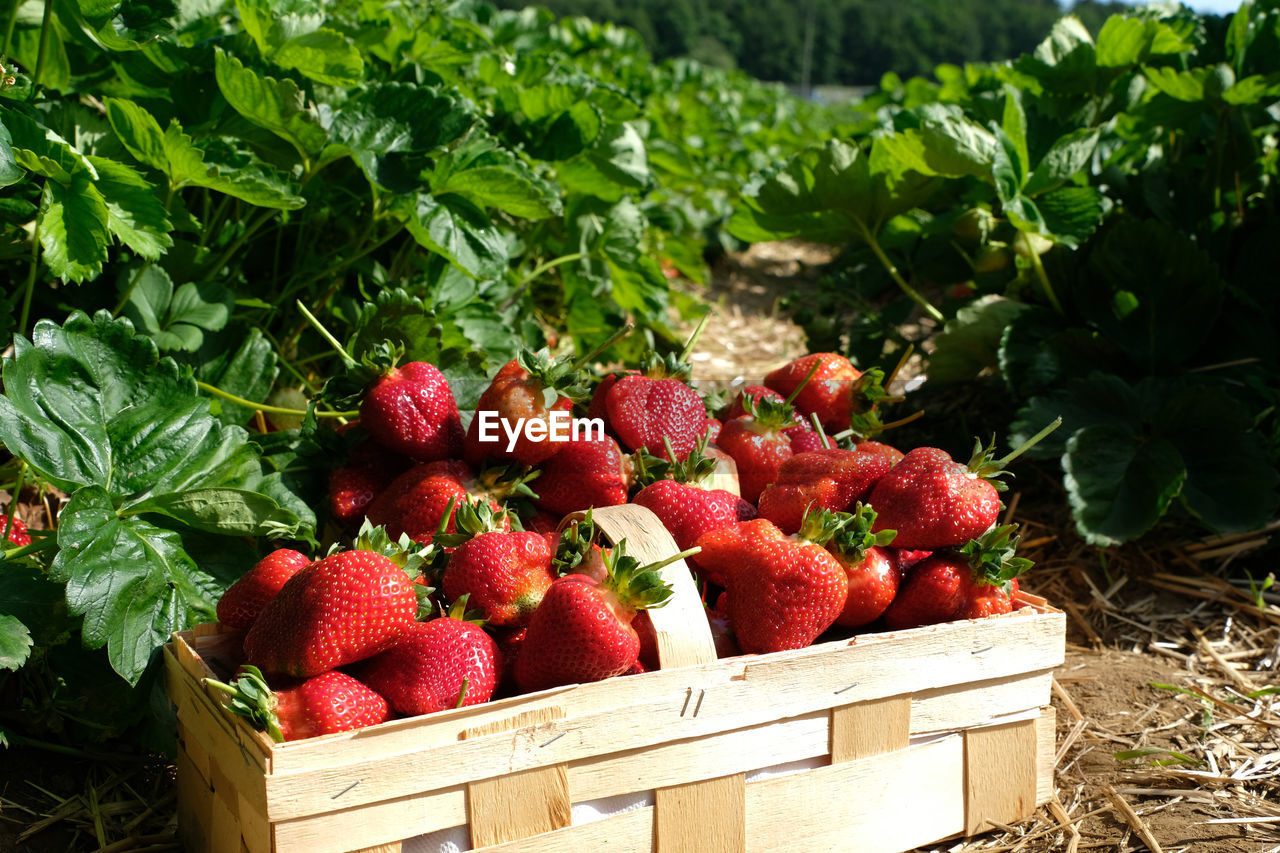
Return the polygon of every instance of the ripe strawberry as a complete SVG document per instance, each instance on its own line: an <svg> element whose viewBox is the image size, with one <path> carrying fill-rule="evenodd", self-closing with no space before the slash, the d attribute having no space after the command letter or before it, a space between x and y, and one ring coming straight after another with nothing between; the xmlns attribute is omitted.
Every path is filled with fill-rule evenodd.
<svg viewBox="0 0 1280 853"><path fill-rule="evenodd" d="M202 682L231 695L229 710L248 719L255 728L266 732L277 742L295 740L362 728L384 722L390 718L390 710L385 699L356 678L339 671L326 671L288 688L273 692L256 666L244 666L232 685L207 678Z"/></svg>
<svg viewBox="0 0 1280 853"><path fill-rule="evenodd" d="M758 404L750 399L743 400L749 415L725 422L719 438L719 446L734 459L738 469L740 493L743 498L753 503L757 502L762 491L776 479L780 466L793 455L788 437L784 432L785 428L794 424L794 413L790 405L776 403L764 397Z"/></svg>
<svg viewBox="0 0 1280 853"><path fill-rule="evenodd" d="M764 490L759 497L759 515L772 521L784 532L791 533L798 530L809 505L833 511L847 511L871 489L892 467L891 457L873 450L850 450L832 448L796 454L782 463L773 484Z"/></svg>
<svg viewBox="0 0 1280 853"><path fill-rule="evenodd" d="M839 524L819 514L812 514L798 535L788 536L766 519L757 519L707 534L699 539L700 565L707 565L724 579L728 612L741 650L746 653L762 653L806 647L833 624L844 608L848 592L848 578L844 567L823 545L835 532Z"/></svg>
<svg viewBox="0 0 1280 853"><path fill-rule="evenodd" d="M365 516L368 507L379 494L386 489L393 480L413 464L407 458L389 450L373 440L366 440L353 449L346 464L332 470L328 480L330 511L335 521L342 526L358 526Z"/></svg>
<svg viewBox="0 0 1280 853"><path fill-rule="evenodd" d="M1001 504L998 493L1006 488L997 478L1005 474L1003 467L1061 424L1059 419L1001 460L994 460L994 440L984 449L978 441L968 465L955 462L944 450L930 447L915 448L877 482L868 500L878 513L877 528L897 530L896 545L901 548L931 550L959 545L979 536L995 524Z"/></svg>
<svg viewBox="0 0 1280 853"><path fill-rule="evenodd" d="M722 421L716 418L707 418L705 422L702 434L707 440L712 445L716 444L723 426Z"/></svg>
<svg viewBox="0 0 1280 853"><path fill-rule="evenodd" d="M706 410L701 397L683 381L673 378L651 378L647 376L623 376L607 393L606 404L610 424L624 446L631 450L644 449L654 454L662 453L664 439L670 442L678 460L684 459L694 447L706 428Z"/></svg>
<svg viewBox="0 0 1280 853"><path fill-rule="evenodd" d="M826 449L830 446L834 446L829 442L824 444L824 435L814 430L801 426L797 426L782 430L787 437L793 454L797 454Z"/></svg>
<svg viewBox="0 0 1280 853"><path fill-rule="evenodd" d="M245 637L244 648L249 662L266 672L308 677L372 656L389 647L416 618L418 603L412 578L417 576L422 554L407 552L408 539L394 546L381 530L363 531L354 550L338 551L296 572L265 607Z"/></svg>
<svg viewBox="0 0 1280 853"><path fill-rule="evenodd" d="M390 536L397 537L403 534L422 544L430 543L443 523L445 532L454 533L457 529L450 502L456 505L474 498L485 499L493 513L500 513L502 508L498 498L515 493L521 488L517 485L512 489L497 484L503 482L497 471L488 470L480 476L466 463L459 459L420 464L400 475L368 506L367 515L372 524L385 527ZM504 529L511 529L508 519Z"/></svg>
<svg viewBox="0 0 1280 853"><path fill-rule="evenodd" d="M861 627L878 619L892 602L897 592L902 573L886 547L894 538L894 531L871 532L876 513L868 506L858 504L848 522L839 529L827 547L845 568L849 583L848 594L844 608L835 623L845 627Z"/></svg>
<svg viewBox="0 0 1280 853"><path fill-rule="evenodd" d="M552 552L545 536L534 532L482 532L458 545L450 557L442 579L442 589L447 599L456 600L465 595L469 597L469 606L477 609L488 623L497 626L526 625L555 578L551 570Z"/></svg>
<svg viewBox="0 0 1280 853"><path fill-rule="evenodd" d="M538 497L534 502L539 509L562 515L592 507L620 505L626 503L631 479L631 459L623 454L615 440L607 436L600 436L597 440L583 437L565 442L557 453L542 464L537 486Z"/></svg>
<svg viewBox="0 0 1280 853"><path fill-rule="evenodd" d="M794 395L794 406L805 414L817 414L825 428L834 432L849 427L852 410L852 395L854 383L862 374L844 357L838 354L826 352L802 356L767 374L764 385L784 396ZM802 385L806 377L810 377L807 383Z"/></svg>
<svg viewBox="0 0 1280 853"><path fill-rule="evenodd" d="M362 427L377 441L390 450L421 461L431 461L458 456L461 451L463 434L458 408L445 376L434 366L424 362L411 362L398 367L391 367L371 384L360 405Z"/></svg>
<svg viewBox="0 0 1280 853"><path fill-rule="evenodd" d="M293 549L276 549L252 567L238 580L230 586L217 603L216 611L219 622L232 627L248 630L263 610L292 576L311 563L311 559Z"/></svg>
<svg viewBox="0 0 1280 853"><path fill-rule="evenodd" d="M991 529L978 539L967 542L960 550L936 553L914 566L905 577L894 601L884 614L884 623L891 629L900 629L1009 612L1012 608L1011 596L1017 576L1031 566L1031 561L1013 556L1018 539L1013 534L1016 524Z"/></svg>
<svg viewBox="0 0 1280 853"><path fill-rule="evenodd" d="M15 516L10 524L10 519L8 515L0 514L0 535L7 527L9 531L8 541L14 545L19 547L31 544L32 540L27 531L26 525L19 519Z"/></svg>
<svg viewBox="0 0 1280 853"><path fill-rule="evenodd" d="M609 421L609 415L606 401L609 392L620 378L631 375L641 375L641 371L634 369L621 369L607 374L603 376L593 392L587 413L588 418L597 418L603 421L608 425Z"/></svg>
<svg viewBox="0 0 1280 853"><path fill-rule="evenodd" d="M660 564L641 567L634 558L625 555L625 539L605 552L606 578L600 582L585 575L569 574L554 581L532 618L515 666L515 679L522 690L533 691L561 685L601 680L625 673L637 663L641 644L632 623L637 610L661 605L673 594L656 569L687 554L679 554Z"/></svg>
<svg viewBox="0 0 1280 853"><path fill-rule="evenodd" d="M682 550L692 548L704 534L755 517L755 510L749 503L725 490L707 490L668 479L657 481L642 489L633 500L634 504L648 508L659 518ZM694 569L700 569L700 564L695 556L688 561Z"/></svg>
<svg viewBox="0 0 1280 853"><path fill-rule="evenodd" d="M456 603L449 614L424 622L414 623L391 648L364 662L358 670L359 678L385 698L397 713L411 716L484 703L492 697L502 671L502 663L497 644L481 626L461 618L466 605L465 597Z"/></svg>
<svg viewBox="0 0 1280 853"><path fill-rule="evenodd" d="M560 514L539 510L527 519L523 520L522 525L526 531L537 533L545 538L549 548L554 549L559 539L558 529L561 519Z"/></svg>

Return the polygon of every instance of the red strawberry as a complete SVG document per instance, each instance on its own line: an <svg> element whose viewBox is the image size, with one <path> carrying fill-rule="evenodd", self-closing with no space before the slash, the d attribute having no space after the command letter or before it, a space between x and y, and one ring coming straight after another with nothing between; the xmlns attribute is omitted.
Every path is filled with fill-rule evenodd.
<svg viewBox="0 0 1280 853"><path fill-rule="evenodd" d="M755 517L755 510L749 503L725 490L707 490L665 478L643 488L633 499L634 504L648 508L660 519L680 549L692 548L704 534ZM694 569L701 569L696 555L688 561Z"/></svg>
<svg viewBox="0 0 1280 853"><path fill-rule="evenodd" d="M678 460L685 458L705 431L706 410L701 397L683 381L673 378L652 378L645 376L624 376L609 390L606 401L610 424L624 446L631 450L645 449L654 454L662 453L664 439L670 442Z"/></svg>
<svg viewBox="0 0 1280 853"><path fill-rule="evenodd" d="M412 540L424 544L430 543L444 520L446 532L457 532L456 522L451 513L450 502L457 505L475 498L485 499L495 515L503 509L495 496L503 491L492 485L496 481L491 473L479 477L468 464L458 459L420 464L396 478L368 507L367 516L371 523L385 527L390 536L408 535ZM505 529L511 528L508 518Z"/></svg>
<svg viewBox="0 0 1280 853"><path fill-rule="evenodd" d="M609 373L603 376L593 392L587 413L588 418L597 418L608 424L609 420L607 401L608 393L621 377L631 375L640 375L640 371L633 369L624 369Z"/></svg>
<svg viewBox="0 0 1280 853"><path fill-rule="evenodd" d="M673 590L663 582L657 569L663 564L640 567L635 559L625 555L625 539L605 553L607 576L602 582L578 573L560 577L551 585L529 624L529 628L515 666L515 679L522 690L533 691L561 685L595 681L623 674L637 663L641 644L632 623L637 610L662 605L670 596ZM688 555L681 553L666 563Z"/></svg>
<svg viewBox="0 0 1280 853"><path fill-rule="evenodd" d="M580 437L565 443L556 454L542 464L537 484L538 497L534 502L540 509L562 515L592 507L620 505L626 503L631 480L631 462L629 457L624 456L615 440L607 436L595 438Z"/></svg>
<svg viewBox="0 0 1280 853"><path fill-rule="evenodd" d="M416 618L418 603L411 578L417 575L422 554L409 554L390 545L384 533L374 530L373 535L363 534L355 550L339 551L296 572L265 607L246 636L243 646L249 662L266 672L308 677L372 656L389 647Z"/></svg>
<svg viewBox="0 0 1280 853"><path fill-rule="evenodd" d="M728 612L741 650L746 653L762 653L806 647L833 624L844 608L848 592L848 576L842 564L821 545L835 533L836 525L814 513L797 536L787 536L768 520L758 519L707 534L699 539L700 565L706 565L725 579Z"/></svg>
<svg viewBox="0 0 1280 853"><path fill-rule="evenodd" d="M846 627L861 627L878 619L892 602L897 592L902 573L885 546L893 541L894 531L886 531L876 534L870 533L876 514L870 507L859 504L852 514L852 518L833 536L828 548L845 568L849 583L848 596L843 610L836 620L836 624Z"/></svg>
<svg viewBox="0 0 1280 853"><path fill-rule="evenodd" d="M1059 419L1001 460L994 460L994 441L984 449L979 441L968 464L957 463L942 449L927 447L913 449L874 486L869 501L878 513L877 528L897 530L896 545L901 548L931 550L960 545L981 535L995 524L1001 504L998 492L1006 487L997 478L1006 473L1002 467L1031 447L1061 423Z"/></svg>
<svg viewBox="0 0 1280 853"><path fill-rule="evenodd" d="M453 394L443 374L433 365L423 362L411 362L398 367L391 367L368 388L361 404L361 425L373 438L390 450L421 461L430 461L458 456L461 451L463 435L459 413Z"/></svg>
<svg viewBox="0 0 1280 853"><path fill-rule="evenodd" d="M8 515L0 514L0 535L7 527L9 531L8 541L14 545L19 547L31 544L32 540L28 534L26 525L19 519L15 515L11 523Z"/></svg>
<svg viewBox="0 0 1280 853"><path fill-rule="evenodd" d="M263 558L227 589L218 602L216 610L218 621L232 627L248 630L263 610L292 576L312 562L309 558L297 551L289 549L277 549Z"/></svg>
<svg viewBox="0 0 1280 853"><path fill-rule="evenodd" d="M871 450L867 451L833 448L801 453L790 457L780 466L774 483L763 491L759 498L760 515L771 520L783 531L788 533L797 532L809 505L834 511L847 511L873 487L892 467L891 457Z"/></svg>
<svg viewBox="0 0 1280 853"><path fill-rule="evenodd" d="M540 510L521 523L526 531L537 533L545 538L549 548L554 549L559 539L558 530L562 515Z"/></svg>
<svg viewBox="0 0 1280 853"><path fill-rule="evenodd" d="M273 692L256 666L243 666L239 677L230 685L208 678L203 682L231 695L229 710L248 719L255 728L267 732L277 742L295 740L362 728L383 722L390 718L390 710L385 699L356 678L339 671L327 671L309 678L295 686Z"/></svg>
<svg viewBox="0 0 1280 853"><path fill-rule="evenodd" d="M842 355L827 352L810 354L799 358L767 374L764 385L784 396L794 396L794 406L805 414L817 414L826 430L836 431L848 428L851 418L854 383L862 374Z"/></svg>
<svg viewBox="0 0 1280 853"><path fill-rule="evenodd" d="M720 447L733 458L737 466L741 497L753 503L757 501L762 491L776 479L780 466L793 455L789 439L783 430L794 423L794 413L789 405L775 403L766 398L757 403L748 399L744 403L750 414L725 422L719 438Z"/></svg>
<svg viewBox="0 0 1280 853"><path fill-rule="evenodd" d="M707 418L704 426L703 435L710 444L714 445L717 441L723 426L722 420L714 418Z"/></svg>
<svg viewBox="0 0 1280 853"><path fill-rule="evenodd" d="M354 447L346 464L333 469L328 480L330 510L336 522L344 526L358 526L365 516L366 509L373 501L395 478L413 464L408 459L383 447L375 441L368 440Z"/></svg>
<svg viewBox="0 0 1280 853"><path fill-rule="evenodd" d="M797 426L782 430L787 437L793 454L797 454L819 450L823 450L833 445L829 442L825 443L823 434L803 426Z"/></svg>
<svg viewBox="0 0 1280 853"><path fill-rule="evenodd" d="M1016 576L1031 566L1030 560L1013 556L1018 539L1013 533L1017 525L1006 525L989 531L980 538L966 543L960 550L937 553L914 566L905 577L894 601L884 614L884 622L890 629L901 629L1008 612L1012 609L1011 594Z"/></svg>
<svg viewBox="0 0 1280 853"><path fill-rule="evenodd" d="M442 590L448 599L455 600L464 595L469 596L469 606L480 611L488 623L497 626L526 625L554 579L551 569L552 551L543 534L531 532L483 532L458 545L451 555L442 580Z"/></svg>
<svg viewBox="0 0 1280 853"><path fill-rule="evenodd" d="M384 697L397 713L411 716L484 703L491 698L503 668L497 644L482 627L458 617L465 606L465 598L460 608L456 603L450 615L413 624L392 647L365 662L359 669L360 678Z"/></svg>

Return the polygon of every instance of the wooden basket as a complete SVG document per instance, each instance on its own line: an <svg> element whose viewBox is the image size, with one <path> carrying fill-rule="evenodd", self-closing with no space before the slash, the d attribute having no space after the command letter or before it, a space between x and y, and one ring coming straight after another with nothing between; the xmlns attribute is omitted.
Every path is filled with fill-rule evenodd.
<svg viewBox="0 0 1280 853"><path fill-rule="evenodd" d="M175 635L165 650L169 693L178 715L180 828L190 853L334 853L430 849L419 836L443 832L488 853L579 853L583 851L899 851L1027 817L1052 794L1054 717L1048 706L1052 671L1064 659L1064 615L1034 596L1022 595L1023 608L1008 615L829 642L795 651L717 659L693 583L683 562L664 569L677 591L668 607L652 611L663 669L641 675L561 688L338 734L277 745L223 708L221 695L201 685L201 677L225 677L238 661L241 636L208 625ZM643 561L672 554L677 548L655 515L630 505L594 511L597 528L612 542L626 536L629 551ZM590 822L574 821L575 805L606 798L631 809Z"/></svg>

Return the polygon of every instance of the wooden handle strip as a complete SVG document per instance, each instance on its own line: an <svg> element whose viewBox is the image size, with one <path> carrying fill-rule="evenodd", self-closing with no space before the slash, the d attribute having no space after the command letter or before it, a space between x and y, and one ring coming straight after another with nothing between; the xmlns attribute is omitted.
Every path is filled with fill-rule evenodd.
<svg viewBox="0 0 1280 853"><path fill-rule="evenodd" d="M704 608L692 576L683 560L678 560L660 569L663 580L672 586L674 593L665 605L648 611L657 635L660 667L666 669L714 662L717 658ZM679 552L679 548L660 520L647 508L632 504L592 509L592 516L597 532L611 544L627 539L627 553L644 564L660 561ZM582 518L586 513L578 512L566 516L560 527Z"/></svg>

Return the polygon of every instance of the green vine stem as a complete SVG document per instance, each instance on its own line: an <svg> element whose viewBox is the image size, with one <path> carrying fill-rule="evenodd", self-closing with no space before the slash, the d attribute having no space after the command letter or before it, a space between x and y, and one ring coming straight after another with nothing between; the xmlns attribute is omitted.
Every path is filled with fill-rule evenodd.
<svg viewBox="0 0 1280 853"><path fill-rule="evenodd" d="M19 321L16 331L20 333L25 333L30 316L30 312L39 265L41 245L40 240L40 233L41 217L37 215L32 234L32 252L30 268L25 288Z"/></svg>
<svg viewBox="0 0 1280 853"><path fill-rule="evenodd" d="M52 0L44 0L41 29L36 64L33 72L29 99L34 99L48 47L48 42L52 9ZM16 19L18 4L15 3L14 19Z"/></svg>
<svg viewBox="0 0 1280 853"><path fill-rule="evenodd" d="M1052 306L1059 315L1065 315L1063 307L1058 299L1039 255L1026 239L1025 235L1019 234L1019 238L1026 243L1030 260L1047 298Z"/></svg>
<svg viewBox="0 0 1280 853"><path fill-rule="evenodd" d="M894 281L905 294L920 306L928 316L940 325L946 322L944 315L905 280L896 266L883 250L875 236L862 220L856 220L862 238Z"/></svg>
<svg viewBox="0 0 1280 853"><path fill-rule="evenodd" d="M306 416L308 411L273 406L261 403L257 403L235 395L198 380L195 382L199 388L212 395L236 404L259 412L298 416ZM359 411L315 411L314 415L318 418L349 418L359 416Z"/></svg>

